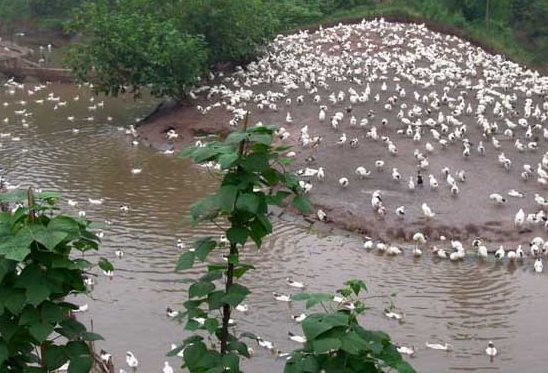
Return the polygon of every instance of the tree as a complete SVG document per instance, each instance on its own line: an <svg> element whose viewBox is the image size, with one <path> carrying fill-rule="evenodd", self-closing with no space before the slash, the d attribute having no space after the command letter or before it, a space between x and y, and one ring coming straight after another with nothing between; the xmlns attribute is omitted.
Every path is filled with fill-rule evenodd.
<svg viewBox="0 0 548 373"><path fill-rule="evenodd" d="M203 35L212 52L212 62L241 61L254 54L259 46L273 36L277 28L277 20L266 5L260 0L182 0L179 21L179 27L191 34Z"/></svg>
<svg viewBox="0 0 548 373"><path fill-rule="evenodd" d="M71 30L81 32L84 38L84 42L71 47L68 54L67 63L79 81L92 81L96 91L115 96L128 90L138 97L144 89L148 89L156 97L170 97L179 102L184 100L188 91L207 70L208 50L202 37L183 33L177 29L172 21L159 19L155 13L144 12L140 9L124 5L134 2L121 0L114 7L104 2L87 4L71 25Z"/></svg>

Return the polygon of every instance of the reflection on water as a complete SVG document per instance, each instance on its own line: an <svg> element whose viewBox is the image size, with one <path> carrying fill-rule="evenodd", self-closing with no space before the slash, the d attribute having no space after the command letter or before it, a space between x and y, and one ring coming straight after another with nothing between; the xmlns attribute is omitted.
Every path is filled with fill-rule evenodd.
<svg viewBox="0 0 548 373"><path fill-rule="evenodd" d="M131 349L138 358L144 372L160 371L171 344L183 339L182 327L165 318L165 306L177 307L185 299L184 286L179 280L185 276L172 271L179 252L175 245L177 237L187 241L204 234L220 234L212 225L189 229L184 223L191 202L216 188L210 176L185 162L160 154L142 146L132 147L132 139L116 128L131 124L151 107L150 103L127 99L105 100L105 108L90 113L90 93L70 86L53 85L29 98L26 88L12 96L0 88L0 103L9 102L9 107L0 106L0 119L9 118L9 123L0 122L0 132L20 136L22 141L14 142L8 137L0 139L0 173L16 184L59 190L67 197L79 201L77 208L64 205L65 210L74 214L83 208L92 221L113 221L105 230L102 252L114 262L117 271L112 281L100 276L91 300L79 299L90 304L90 311L84 316L106 340L101 346L113 353L118 367L125 367L124 352ZM417 356L411 362L419 371L436 373L456 370L513 372L524 366L527 372L543 372L545 334L548 330L543 318L548 309L545 275L533 275L531 266L508 266L490 262L480 263L471 258L457 264L425 257L417 260L408 255L392 258L364 252L359 238L321 235L281 220L275 227L276 234L268 240L260 251L250 249L243 257L258 268L246 280L253 292L249 300L251 308L249 315L235 314L238 331L251 330L276 344L284 351L299 347L287 339L287 331L298 333L300 329L288 316L302 311L303 304L286 305L275 302L271 291L294 292L284 283L287 276L309 283L309 291L333 291L345 280L351 278L366 279L371 295L397 294L393 299L406 315L402 323L383 318L382 309L388 305L386 298L373 298L368 301L373 307L364 320L368 328L387 330L396 342L418 347ZM281 372L284 364L256 346L256 356L244 365L249 372ZM54 103L37 104L33 101L45 98L52 91L68 104L53 111ZM491 364L483 352L490 339L498 346L500 356ZM426 350L425 341L451 343L453 350L449 352ZM22 117L14 115L14 110L25 109L33 115L26 118L29 128L21 126ZM87 198L105 198L102 205L89 205ZM130 206L129 214L120 214L118 207L122 203ZM123 259L116 259L114 252L119 247L126 253ZM143 168L142 174L132 175L130 170L135 167ZM22 100L28 101L26 107L16 103ZM190 272L196 274L202 269L198 268ZM93 115L94 121L84 120ZM81 131L73 134L73 127Z"/></svg>

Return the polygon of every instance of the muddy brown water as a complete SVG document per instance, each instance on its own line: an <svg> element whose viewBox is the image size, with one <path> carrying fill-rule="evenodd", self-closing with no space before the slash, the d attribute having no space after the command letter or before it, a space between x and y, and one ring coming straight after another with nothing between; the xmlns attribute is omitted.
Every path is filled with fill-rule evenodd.
<svg viewBox="0 0 548 373"><path fill-rule="evenodd" d="M130 125L153 106L150 102L127 99L105 100L105 108L91 114L87 109L91 95L87 91L64 85L52 85L31 99L45 98L50 91L68 101L68 106L54 111L52 102L36 105L20 90L13 97L0 88L0 102L9 102L9 107L0 106L0 119L10 117L10 124L0 123L0 132L21 136L20 143L4 138L0 140L0 172L12 183L61 191L65 197L80 201L78 208L69 207L64 200L63 209L75 215L82 208L93 221L111 220L113 225L106 227L101 252L114 262L116 270L113 280L100 276L91 299L77 299L80 304L88 303L90 311L82 316L88 325L93 319L95 331L106 337L100 346L113 354L117 368L126 369L124 355L130 349L140 360L140 372L160 372L171 343L176 343L184 337L182 326L166 319L165 306L177 307L185 298L185 286L179 282L184 276L200 274L203 266L181 275L172 270L180 252L175 245L177 237L188 241L205 234L220 234L213 225L191 228L183 224L192 202L215 189L215 184L207 172L143 146L132 147L130 139L115 127ZM361 247L361 238L349 235L318 233L292 221L280 220L275 225L275 234L267 240L260 252L249 248L244 258L258 268L245 281L254 293L249 297L250 314L235 314L238 331L253 331L287 351L299 346L287 339L287 331L299 333L300 329L288 316L302 312L303 304L295 303L290 307L273 299L271 292L296 293L284 283L287 276L307 282L311 292L333 291L347 278L360 278L367 281L371 295L397 294L393 301L406 314L403 323L385 319L381 310L389 304L386 299L376 298L368 301L372 308L363 321L368 328L386 330L395 342L418 347L417 356L409 361L421 373L436 373L464 370L478 372L492 371L513 372L524 368L528 373L545 372L546 314L548 307L546 275L533 273L531 263L511 265L489 261L481 263L470 257L459 263L438 260L428 255L417 260L407 253L396 258L365 252ZM251 344L257 354L243 365L248 372L274 373L283 371L283 361L274 358L255 344ZM28 130L21 127L21 119L12 113L22 107L15 102L28 99L27 110L33 113ZM491 363L484 353L488 340L494 340L501 354ZM425 341L451 343L452 352L426 350ZM103 197L105 201L102 206L90 206L86 199ZM130 212L122 216L118 210L119 204L130 204ZM120 247L126 253L123 259L116 259L113 252ZM130 171L134 167L143 167L142 175L132 175ZM91 115L96 118L92 123L82 119ZM77 116L74 123L67 122L67 116ZM81 129L78 135L72 134L72 128ZM76 94L80 96L80 102L71 101ZM170 359L172 366L178 364L177 359ZM114 118L107 124L107 116Z"/></svg>

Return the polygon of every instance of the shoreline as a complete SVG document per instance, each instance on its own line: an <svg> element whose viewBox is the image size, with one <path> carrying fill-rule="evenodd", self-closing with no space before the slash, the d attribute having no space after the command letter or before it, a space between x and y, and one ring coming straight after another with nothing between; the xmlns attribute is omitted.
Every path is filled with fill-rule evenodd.
<svg viewBox="0 0 548 373"><path fill-rule="evenodd" d="M382 172L377 173L373 170L373 178L360 181L353 175L356 165L343 165L348 157L356 157L351 149L335 147L314 151L296 147L300 127L312 125L317 121L318 105L306 104L299 107L283 108L278 114L250 108L252 124L259 122L285 127L291 135L286 145L294 145L297 155L293 171L299 168L323 166L330 171L344 171L352 186L357 186L358 190L341 189L336 181L338 177L328 176L325 182L314 182L314 190L310 196L314 212L303 218L308 222L317 222L316 211L321 208L329 218L328 225L351 233L373 237L387 242L394 241L411 242L413 234L420 231L436 242L443 236L468 242L477 237L483 237L488 243L499 244L525 241L527 236L534 233L539 228L515 230L512 219L501 216L501 210L514 215L509 208L502 210L484 200L492 191L487 179L470 180L462 187L468 189L465 196L453 197L445 196L444 188L432 193L426 185L412 194L401 190L400 184L390 182L390 169L397 166L403 175L413 173L416 166L405 163L401 156L384 158L392 164ZM197 105L205 107L213 103L200 94L198 98L182 106L171 105L156 112L137 126L138 136L152 147L161 151L172 149L177 152L182 146L193 143L196 137L211 135L226 136L231 130L228 123L232 116L225 110L216 109L204 116L195 109ZM431 163L435 166L431 172L437 175L443 165L448 165L455 171L462 167L468 167L467 172L474 170L469 163L462 163L461 149L450 148L433 155ZM385 217L375 216L370 205L370 195L376 190L382 190L384 195L395 201L393 206L389 206L389 214ZM367 161L367 169L374 168L371 164L379 156L382 148L368 146L359 148L357 155ZM425 220L415 208L425 201L433 204L438 217L430 221ZM396 206L414 204L412 215L401 220L394 215ZM340 134L334 134L325 127L314 129L314 134L328 138L329 144L335 144ZM398 143L399 153L411 155L418 145L411 143ZM308 165L303 159L313 154L326 156L321 164ZM507 175L503 174L499 187L509 188L514 185ZM377 51L391 48L382 45L382 38L373 39L372 44ZM327 91L346 90L348 85L334 83ZM287 124L282 119L290 110L296 124ZM166 134L171 129L180 135L174 142L167 139ZM254 92L264 92L271 87L253 87ZM388 116L389 122L396 122L395 113ZM455 201L460 201L455 208L448 206ZM413 86L405 86L406 90L413 93ZM482 195L481 207L476 195ZM530 209L533 205L528 202L523 206ZM402 184L407 185L407 177L403 178ZM284 210L295 215L290 207ZM474 187L466 186L475 183ZM497 170L493 164L493 172ZM484 165L476 164L480 168Z"/></svg>

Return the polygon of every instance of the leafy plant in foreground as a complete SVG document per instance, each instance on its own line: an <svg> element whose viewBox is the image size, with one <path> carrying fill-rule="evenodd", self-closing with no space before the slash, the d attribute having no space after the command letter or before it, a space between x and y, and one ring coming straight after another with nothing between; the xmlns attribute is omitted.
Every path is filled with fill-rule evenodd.
<svg viewBox="0 0 548 373"><path fill-rule="evenodd" d="M415 373L414 369L405 361L390 340L389 336L385 332L367 330L359 325L358 317L365 312L366 306L359 297L361 291L367 290L364 282L359 280L352 280L345 283L346 287L339 291L337 307L328 311L327 305L333 304L334 296L329 294L320 293L312 294L297 294L292 297L294 301L306 301L306 309L319 305L323 306L325 312L312 314L306 317L301 325L306 339L304 347L293 352L286 364L284 373L380 373L394 370L400 373Z"/></svg>
<svg viewBox="0 0 548 373"><path fill-rule="evenodd" d="M67 296L87 293L83 275L94 266L83 258L73 259L70 254L75 250L83 253L89 250L98 250L99 240L89 229L89 223L63 215L53 216L57 209L55 202L60 196L54 193L39 193L35 199L30 189L27 194L24 190L0 194L0 204L13 206L8 211L0 212L0 372L52 372L70 360L68 371L72 373L85 373L91 370L93 359L88 343L102 338L94 333L87 332L85 326L72 316L72 311L79 307L66 301ZM113 267L104 259L100 259L100 266L107 271ZM22 205L21 201L28 198L27 206Z"/></svg>
<svg viewBox="0 0 548 373"><path fill-rule="evenodd" d="M191 216L194 223L210 221L216 224L228 223L229 227L225 232L226 238L218 241L211 237L200 238L195 244L195 250L182 254L177 265L177 270L191 269L196 259L204 263L213 251L225 254L226 262L208 265L206 274L196 280L192 280L188 292L189 300L182 304L187 310L179 316L187 319L185 328L191 331L204 330L219 342L220 347L208 346L203 336L196 334L187 339L168 355L174 355L183 350L183 367L192 372L220 373L229 370L233 373L240 372L240 356L249 357L247 345L241 341L241 337L256 338L252 333L242 333L239 337L229 331L229 322L232 310L244 301L250 290L243 285L235 282L249 270L254 269L252 265L241 262L239 254L249 240L253 241L257 248L261 247L263 238L273 231L268 216L268 205L282 206L287 197L293 195L292 203L299 210L309 213L310 207L308 200L303 196L296 177L285 171L284 167L290 164L291 160L283 155L290 147L272 145L276 128L272 126L257 126L247 129L246 125L243 131L233 132L222 142L211 142L202 147L193 147L183 150L181 157L191 157L196 164L219 163L223 176L221 184L216 193L191 205ZM221 313L221 317L215 315L216 310ZM218 287L216 283L222 281L222 286Z"/></svg>

